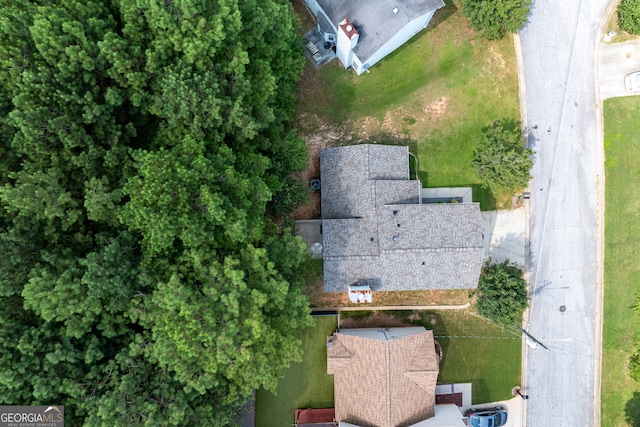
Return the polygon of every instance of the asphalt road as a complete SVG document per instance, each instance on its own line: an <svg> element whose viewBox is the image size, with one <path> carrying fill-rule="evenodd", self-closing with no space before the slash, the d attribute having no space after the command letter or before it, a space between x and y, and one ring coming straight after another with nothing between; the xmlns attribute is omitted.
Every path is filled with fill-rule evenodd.
<svg viewBox="0 0 640 427"><path fill-rule="evenodd" d="M525 326L530 333L546 345L549 349L525 347L526 372L523 385L530 399L526 401L526 426L543 427L582 427L599 425L598 370L600 352L599 333L599 255L598 213L600 209L598 187L601 170L601 142L595 83L596 43L600 21L608 0L535 0L529 23L520 33L523 58L527 124L529 131L529 144L536 152L536 161L532 171L528 263L531 274L531 305Z"/></svg>

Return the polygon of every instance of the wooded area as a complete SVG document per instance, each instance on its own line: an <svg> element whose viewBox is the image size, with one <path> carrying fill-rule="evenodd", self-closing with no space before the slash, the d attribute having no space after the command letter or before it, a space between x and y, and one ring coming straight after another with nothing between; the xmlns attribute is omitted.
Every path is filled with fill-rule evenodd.
<svg viewBox="0 0 640 427"><path fill-rule="evenodd" d="M304 63L290 3L286 0L148 1L93 0L27 1L0 0L0 139L0 404L64 404L67 425L229 425L238 408L257 387L273 388L282 368L300 357L295 330L311 322L298 268L306 258L303 244L278 221L299 198L299 187L288 177L306 164L306 147L288 126L294 107L295 84Z"/></svg>

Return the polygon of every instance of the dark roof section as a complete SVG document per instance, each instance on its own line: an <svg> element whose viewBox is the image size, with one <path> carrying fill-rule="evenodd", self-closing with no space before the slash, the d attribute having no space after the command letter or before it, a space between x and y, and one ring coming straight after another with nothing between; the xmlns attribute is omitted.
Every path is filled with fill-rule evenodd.
<svg viewBox="0 0 640 427"><path fill-rule="evenodd" d="M354 51L364 65L369 58L396 34L409 22L444 6L444 2L440 0L318 0L318 3L336 27L343 19L348 18L360 35L359 41ZM393 12L397 7L397 13Z"/></svg>
<svg viewBox="0 0 640 427"><path fill-rule="evenodd" d="M421 184L416 180L409 180L408 147L365 144L325 149L321 154L324 279L326 292L345 292L347 287L363 280L373 279L374 290L466 289L476 288L483 260L483 226L478 203L419 204Z"/></svg>

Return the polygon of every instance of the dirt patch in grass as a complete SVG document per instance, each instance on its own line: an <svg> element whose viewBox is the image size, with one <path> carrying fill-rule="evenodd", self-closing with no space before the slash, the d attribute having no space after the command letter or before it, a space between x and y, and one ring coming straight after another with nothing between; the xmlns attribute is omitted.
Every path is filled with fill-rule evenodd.
<svg viewBox="0 0 640 427"><path fill-rule="evenodd" d="M305 123L308 130L313 130L306 134L301 133L301 137L306 141L307 145L309 158L307 168L303 171L294 174L294 179L299 179L308 184L312 179L316 179L320 178L320 153L322 149L336 145L344 136L340 130L330 125L321 123L317 115L307 114L299 116L298 120ZM294 212L293 216L295 220L314 219L321 217L320 200L320 195L317 191L312 193L307 203L297 208Z"/></svg>
<svg viewBox="0 0 640 427"><path fill-rule="evenodd" d="M412 325L400 320L391 314L380 311L373 311L371 314L363 318L353 318L341 315L340 328L368 328L391 327L407 327Z"/></svg>
<svg viewBox="0 0 640 427"><path fill-rule="evenodd" d="M437 99L426 104L423 109L424 115L421 120L430 121L437 121L441 119L447 111L447 107L449 99L447 96L442 96Z"/></svg>
<svg viewBox="0 0 640 427"><path fill-rule="evenodd" d="M304 4L302 0L296 0L292 2L293 9L296 13L300 24L300 30L304 33L315 26L315 21L313 17L309 11Z"/></svg>
<svg viewBox="0 0 640 427"><path fill-rule="evenodd" d="M469 290L439 290L435 291L431 290L407 291L400 292L396 291L381 291L373 293L373 302L369 304L350 303L347 292L324 292L323 287L323 282L320 280L313 283L307 284L304 292L309 297L312 308L362 307L365 311L368 307L391 306L426 306L449 305L460 305L469 302Z"/></svg>

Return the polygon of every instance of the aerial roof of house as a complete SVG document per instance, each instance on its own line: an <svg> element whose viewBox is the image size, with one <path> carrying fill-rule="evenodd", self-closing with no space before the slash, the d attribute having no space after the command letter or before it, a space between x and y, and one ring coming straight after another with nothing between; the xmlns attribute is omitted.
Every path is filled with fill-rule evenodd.
<svg viewBox="0 0 640 427"><path fill-rule="evenodd" d="M366 144L324 149L321 154L321 196L324 273L325 290L331 292L345 291L349 285L366 284L375 290L465 289L476 288L483 260L483 226L478 203L421 204L421 181L409 179L409 147Z"/></svg>
<svg viewBox="0 0 640 427"><path fill-rule="evenodd" d="M327 347L327 373L334 375L335 413L336 420L362 426L395 427L408 426L434 416L435 390L439 368L434 343L433 333L422 327L378 329L344 329L330 337Z"/></svg>
<svg viewBox="0 0 640 427"><path fill-rule="evenodd" d="M411 21L438 9L444 6L444 2L440 0L369 0L365 1L325 0L317 0L319 4L333 23L337 24L346 18L354 25L360 35L360 40L358 44L353 50L364 63L370 57Z"/></svg>

